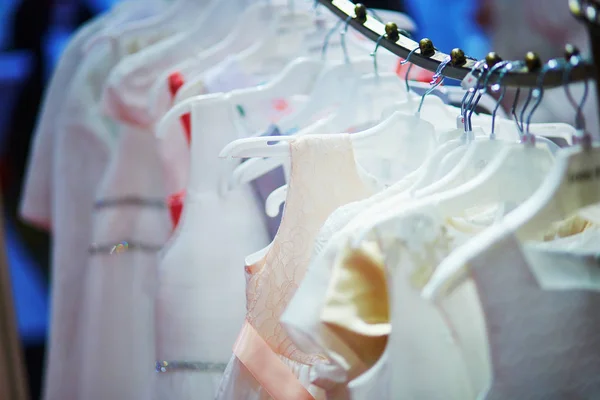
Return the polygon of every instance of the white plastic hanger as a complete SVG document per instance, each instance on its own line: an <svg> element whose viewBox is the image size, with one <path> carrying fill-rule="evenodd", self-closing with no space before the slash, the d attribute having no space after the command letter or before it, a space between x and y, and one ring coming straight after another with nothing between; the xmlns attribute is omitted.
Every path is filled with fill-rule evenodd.
<svg viewBox="0 0 600 400"><path fill-rule="evenodd" d="M498 239L512 233L516 234L517 238L522 241L529 240L539 240L551 222L560 221L587 207L598 205L600 201L600 177L594 172L600 170L600 147L591 145L585 146L578 145L571 148L561 150L558 154L551 170L537 191L519 207L510 213L495 227L478 241L474 241L467 247L448 258L439 266L437 271L423 291L424 297L432 299L440 295L442 291L458 285L467 275L470 260L491 245ZM453 206L448 206L448 211L452 211Z"/></svg>
<svg viewBox="0 0 600 400"><path fill-rule="evenodd" d="M420 103L398 84L402 82L394 75L386 74L382 76L377 73L362 78L351 88L363 94L344 95L347 102L329 117L308 128L295 133L296 137L306 134L343 132L353 125L359 125L383 115L386 105L392 100L404 97L404 102L395 103L396 112L379 124L364 132L374 136L379 135L386 137L383 132L392 124L396 123L404 117L409 121L420 116L413 117L419 108L426 104L428 112L435 115L441 120L443 115L447 115L446 123L452 122L453 117L449 116L444 105L438 97L424 97ZM242 183L246 183L279 166L286 159L281 157L274 157L269 159L260 158L248 161L237 167L230 185L234 186ZM235 157L243 154L247 156L263 152L259 147L272 146L274 142L273 138L261 141L252 141L244 139L235 142L226 147L222 152L222 156ZM285 188L281 188L268 197L269 209L266 213L278 215L279 205L285 200ZM358 105L359 110L368 112L362 114L351 111L356 108L358 98L363 103ZM287 146L283 143L282 151L287 152ZM419 160L418 164L411 164L415 169L424 157ZM270 147L267 151L271 154L274 149ZM383 150L380 157L385 158ZM440 112L433 112L438 108ZM375 59L375 68L378 68ZM394 137L390 137L393 143ZM385 146L382 141L380 145Z"/></svg>
<svg viewBox="0 0 600 400"><path fill-rule="evenodd" d="M308 105L288 117L284 118L276 124L282 133L294 131L296 136L314 133L328 133L327 126L319 121L332 113L339 105L345 97L345 91L339 88L349 87L352 81L358 79L360 75L370 70L372 62L368 59L360 59L351 64L343 63L337 63L325 68L318 78L309 97ZM235 169L230 182L231 188L248 183L281 165L282 159L263 159L255 158L242 163ZM316 122L308 129L299 129L310 125L312 121ZM288 75L292 79L296 79L295 75Z"/></svg>
<svg viewBox="0 0 600 400"><path fill-rule="evenodd" d="M466 271L469 266L469 261L499 239L514 233L520 241L539 240L549 224L569 217L575 213L591 206L597 206L600 202L600 146L593 144L591 136L584 133L583 126L578 118L577 128L582 130L577 145L560 151L552 168L537 191L520 206L504 218L495 228L491 230L479 241L475 241L446 259L440 266L423 292L424 296L431 299L440 295L442 291L456 285L466 277ZM578 117L587 96L588 85L586 81L585 95L577 110ZM572 60L568 65L565 73L567 77L573 64Z"/></svg>
<svg viewBox="0 0 600 400"><path fill-rule="evenodd" d="M344 92L345 102L327 119L327 125L332 131L342 132L347 130L348 126L361 125L367 122L379 121L391 102L403 99L398 105L413 110L417 103L407 101L411 98L402 86L400 81L395 74L388 74L380 75L376 70L375 74L362 77L352 85L350 93ZM233 142L221 151L221 157L228 158L240 158L267 157L271 155L285 156L289 150L288 146L282 143L279 147L272 144L274 138L248 138ZM418 111L425 102L425 96L420 104ZM430 91L436 90L433 86ZM377 69L376 61L374 62Z"/></svg>
<svg viewBox="0 0 600 400"><path fill-rule="evenodd" d="M470 111L463 106L461 111L464 130L459 139L448 142L438 149L434 159L430 160L423 168L411 191L415 196L420 197L449 189L471 178L480 172L482 168L490 162L493 157L497 156L500 149L505 145L505 141L491 140L496 138L494 130L497 112L500 108L500 102L496 102L492 110L492 131L489 139L486 138L482 128L477 126L473 131L471 119L478 100L487 94L487 90L479 91L480 88L487 88L489 79L493 72L502 69L500 79L509 71L515 67L511 62L501 62L491 68L487 75L483 71L474 86L470 87ZM458 131L451 131L445 135L444 140L458 135ZM474 66L473 72L484 64L482 60ZM469 95L465 95L463 102L467 101ZM473 104L472 102L477 94L477 99ZM504 98L505 90L500 98Z"/></svg>
<svg viewBox="0 0 600 400"><path fill-rule="evenodd" d="M336 35L333 35L337 30L342 22L334 15L330 13L327 13L314 16L313 29L306 32L303 42L305 42L305 54L297 53L298 56L321 57L329 61L336 61L350 58L354 60L356 58L360 59L365 51L365 42L359 39L361 35L341 35L339 39ZM200 76L189 81L180 89L176 98L176 102L178 102L196 95L202 94L204 85L204 77ZM415 25L413 21L405 15L393 12L388 12L390 18L396 22L399 27L404 29L413 30ZM265 57L262 51L256 49L256 47L262 47L258 43L254 49L249 49L248 52L255 53L259 60L264 60ZM395 56L390 53L384 59L386 63L391 68L395 66ZM323 52L324 47L329 49L335 44L342 48L343 52L333 52L330 50ZM328 24L334 26L330 30ZM328 44L324 46L324 40ZM333 24L333 20L338 23Z"/></svg>
<svg viewBox="0 0 600 400"><path fill-rule="evenodd" d="M236 104L244 105L256 103L265 100L277 98L285 98L291 95L301 93L308 93L323 66L323 62L317 60L300 59L288 65L276 78L262 86L237 90L230 92L228 99ZM179 121L181 117L190 111L195 101L201 101L206 96L200 96L182 102L171 108L163 117L155 129L155 134L157 138L166 138L168 134L173 128L179 126ZM177 127L174 131L178 131Z"/></svg>
<svg viewBox="0 0 600 400"><path fill-rule="evenodd" d="M252 37L253 45L242 52L234 55L229 59L247 76L259 74L269 76L282 69L290 62L294 63L296 58L310 56L311 43L323 36L326 30L316 17L307 12L290 12L286 7L280 8L280 15L276 25L270 34L265 35L260 41ZM199 75L183 85L177 94L175 99L176 103L203 93L206 81L206 76Z"/></svg>
<svg viewBox="0 0 600 400"><path fill-rule="evenodd" d="M306 120L312 117L317 120L322 117L326 117L329 110L333 110L343 101L347 108L351 107L351 99L358 88L365 88L366 86L356 82L356 78L362 75L362 69L371 69L371 63L364 60L359 62L355 68L347 59L345 63L331 68L324 73L312 93L311 100L305 108L289 118L285 118L279 123L284 131L288 127L297 128L298 124L306 124ZM258 138L250 138L230 143L221 153L224 158L237 157L248 152L255 154L261 152L263 147L269 147L272 140L262 140ZM392 82L397 83L398 79L394 76ZM378 81L378 87L386 87ZM283 152L287 151L287 146L283 145ZM327 44L326 40L323 49L325 50ZM255 157L248 154L246 158ZM327 112L323 113L324 108Z"/></svg>
<svg viewBox="0 0 600 400"><path fill-rule="evenodd" d="M448 190L467 181L475 176L498 155L500 150L509 142L496 140L487 140L484 138L476 138L468 147L460 147L454 150L443 159L439 170L444 171L451 170L445 176L430 186L416 192L416 197L421 197ZM545 144L552 153L556 153L558 146L546 138L541 137L536 140ZM536 137L530 134L529 128L530 124L528 123L527 132L523 132L522 121L520 129L520 133L525 140L531 140ZM552 64L543 68L539 76L542 81L547 71L557 66ZM521 113L521 119L524 119L525 112L532 98L533 90L527 100ZM529 115L528 121L530 122L534 111L539 106L541 99L541 95ZM468 113L466 121L471 126L470 117L476 104L476 102ZM494 108L498 109L503 96L502 95ZM494 127L493 125L491 139L495 139ZM504 75L503 73L500 79L500 84ZM515 100L518 101L518 93ZM495 117L491 120L495 121ZM454 164L456 166L451 169Z"/></svg>
<svg viewBox="0 0 600 400"><path fill-rule="evenodd" d="M422 164L422 160L427 158L431 155L437 144L434 127L429 123L415 115L409 116L399 111L378 125L364 131L355 133L350 136L359 162L362 157L387 160L392 163L401 161L403 165L403 170L414 171ZM287 191L287 184L273 191L268 197L264 208L268 216L274 217L278 215L281 205L285 202Z"/></svg>
<svg viewBox="0 0 600 400"><path fill-rule="evenodd" d="M161 46L160 51L164 58L164 64L170 67L202 51L218 42L230 32L232 26L239 22L240 18L244 18L244 12L249 5L255 3L248 0L211 0L208 4L204 4L199 15L185 9L181 12L194 20L182 25L177 22L177 26L182 26L180 33ZM273 4L280 3L287 4L287 0L270 0ZM296 6L298 14L302 8L309 8L301 3ZM254 32L246 32L250 37ZM151 32L156 27L149 28ZM184 0L193 2L195 0Z"/></svg>
<svg viewBox="0 0 600 400"><path fill-rule="evenodd" d="M399 147L407 143L396 140L400 134L411 134L415 136L411 144L415 149L420 148L420 141L428 144L424 147L429 148L429 143L435 143L434 133L430 124L416 117L409 117L399 112L381 124L364 131L355 133L350 136L357 157L393 158L398 155L398 148L390 144L395 139ZM219 157L224 158L278 157L289 157L290 152L288 143L296 139L296 136L272 136L241 139L227 145L221 152ZM416 129L395 129L399 124L407 124ZM414 131L420 132L415 135Z"/></svg>
<svg viewBox="0 0 600 400"><path fill-rule="evenodd" d="M462 105L461 110L457 120L459 126L455 129L446 132L441 138L440 145L431 157L427 159L419 169L412 174L414 182L408 192L413 193L432 184L438 179L439 164L442 159L456 149L468 143L478 136L482 135L483 131L480 127L476 127L475 130L467 130L466 117L466 111L464 105L470 93L472 97L476 94L473 87L470 92L464 92L463 91ZM481 61L474 66L473 70L479 68L484 63ZM427 96L427 92L423 95Z"/></svg>
<svg viewBox="0 0 600 400"><path fill-rule="evenodd" d="M283 185L272 192L267 198L265 204L265 211L268 217L274 218L279 215L280 210L282 205L285 201L287 196L287 191L288 185Z"/></svg>
<svg viewBox="0 0 600 400"><path fill-rule="evenodd" d="M494 140L494 137L486 138L483 135L483 130L479 127L477 132L473 132L470 121L470 116L474 110L467 110L463 114L465 129L463 137L457 141L466 145L459 145L444 156L439 164L434 177L435 182L421 189L416 190L413 194L417 197L421 197L448 189L454 187L460 182L469 180L488 163L490 159L497 155L499 150L505 145L505 141ZM473 109L476 105L476 101L473 105Z"/></svg>
<svg viewBox="0 0 600 400"><path fill-rule="evenodd" d="M544 145L540 146L535 144L535 136L530 133L530 120L542 100L541 91L537 100L529 114L527 121L527 128L521 143L509 143L501 150L499 155L475 178L455 188L440 194L438 206L446 216L457 216L464 210L479 205L487 205L499 202L504 203L520 204L527 199L538 189L556 160L550 148ZM546 72L557 67L556 63L552 63L545 67L540 74L540 89ZM501 97L498 104L502 101Z"/></svg>
<svg viewBox="0 0 600 400"><path fill-rule="evenodd" d="M480 205L490 205L496 203L502 203L512 206L519 204L527 199L539 188L555 161L554 155L544 146L534 146L518 143L512 143L503 148L498 155L479 175L461 185L440 194L438 205L440 210L447 216L459 216L465 210Z"/></svg>
<svg viewBox="0 0 600 400"><path fill-rule="evenodd" d="M111 42L114 46L120 38L129 38L133 36L146 36L151 35L169 28L176 27L179 23L184 26L194 18L198 18L207 2L207 0L175 0L157 15L128 23L118 28L111 27L106 29L89 39L83 46L83 51L87 53L92 50L95 46L101 43ZM135 8L148 4L138 4L127 5L127 8L131 8L133 13ZM183 28L178 31L183 31Z"/></svg>
<svg viewBox="0 0 600 400"><path fill-rule="evenodd" d="M249 6L244 12L238 24L235 24L232 30L225 38L214 45L196 55L192 56L176 66L165 71L152 87L149 94L150 114L156 116L160 113L158 109L166 109L171 103L170 99L163 99L164 87L168 84L168 77L174 70L185 74L185 76L200 76L199 82L204 82L202 73L222 61L229 55L242 51L258 41L264 41L268 35L273 35L277 27L282 25L278 18L283 10L282 6L274 6L260 3ZM179 92L183 91L184 98L192 96L187 96L191 85L184 85Z"/></svg>

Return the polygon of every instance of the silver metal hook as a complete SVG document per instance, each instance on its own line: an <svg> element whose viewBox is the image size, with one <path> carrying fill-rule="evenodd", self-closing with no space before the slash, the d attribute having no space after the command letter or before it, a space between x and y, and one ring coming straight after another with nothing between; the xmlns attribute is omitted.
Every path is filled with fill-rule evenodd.
<svg viewBox="0 0 600 400"><path fill-rule="evenodd" d="M546 75L548 72L555 69L561 65L558 61L553 59L548 62L542 69L539 75L538 74L537 88L533 91L533 95L536 100L531 110L528 115L526 123L525 135L529 138L531 138L530 129L531 122L533 115L542 102L544 91L543 83Z"/></svg>
<svg viewBox="0 0 600 400"><path fill-rule="evenodd" d="M427 95L431 94L438 86L442 84L445 78L441 75L444 69L451 61L451 57L447 55L447 57L438 67L436 71L430 84L433 86L425 92L422 97L416 114L420 114L425 99Z"/></svg>
<svg viewBox="0 0 600 400"><path fill-rule="evenodd" d="M568 87L570 76L574 67L578 65L582 60L581 56L572 56L568 63L563 76L563 82L568 99L576 110L575 127L578 132L581 136L574 138L574 143L576 144L580 143L586 146L591 145L591 136L585 131L586 125L585 117L583 113L583 107L589 94L589 83L586 79L584 82L584 93L580 102L576 102L573 97L569 87Z"/></svg>
<svg viewBox="0 0 600 400"><path fill-rule="evenodd" d="M524 105L522 109L520 114L521 128L525 138L528 138L528 133L525 128L525 114L528 107L534 95L534 88L530 88L529 92Z"/></svg>
<svg viewBox="0 0 600 400"><path fill-rule="evenodd" d="M500 90L505 74L513 68L513 64L509 61L501 61L495 65L490 68L488 73L486 76L485 81L483 86L484 90L484 94L487 93L487 88L489 87L489 83L490 79L496 71L501 70L498 81L491 87L492 91L496 91ZM492 124L491 129L490 140L494 140L496 138L495 131L495 121L497 113L503 99L504 99L507 89L506 87L502 87L502 92L492 112Z"/></svg>
<svg viewBox="0 0 600 400"><path fill-rule="evenodd" d="M523 129L519 122L518 116L516 114L516 109L519 101L521 90L520 86L516 91L512 107L511 108L511 114L513 117L519 131L520 136L522 137L523 131Z"/></svg>
<svg viewBox="0 0 600 400"><path fill-rule="evenodd" d="M492 114L492 124L490 138L492 140L496 139L495 126L497 112L505 96L507 91L507 87L503 87L502 92L497 101ZM505 76L513 67L512 63L508 62L502 66L502 70L500 73L499 79L497 84L500 86L502 85L502 82Z"/></svg>
<svg viewBox="0 0 600 400"><path fill-rule="evenodd" d="M409 75L412 68L414 64L410 63L409 67L407 69L405 76L405 84L407 93L411 92L410 91L409 80ZM401 61L399 64L404 65L410 62L410 59L413 54L420 48L418 47L410 51L405 60Z"/></svg>
<svg viewBox="0 0 600 400"><path fill-rule="evenodd" d="M350 59L346 43L346 35L348 30L349 24L353 17L352 16L348 16L345 21L345 25L341 32L340 31L341 39L341 44L344 55L345 61L346 63L350 63Z"/></svg>
<svg viewBox="0 0 600 400"><path fill-rule="evenodd" d="M339 27L344 21L343 20L339 20L330 30L326 35L324 39L324 41L321 54L322 55L322 59L325 60L326 56L326 54L330 39L333 34Z"/></svg>
<svg viewBox="0 0 600 400"><path fill-rule="evenodd" d="M507 91L507 87L503 87L501 95L500 95L492 113L492 123L490 137L491 141L496 139L495 124L496 120L497 112L505 96Z"/></svg>
<svg viewBox="0 0 600 400"><path fill-rule="evenodd" d="M373 57L373 63L375 75L378 80L379 78L379 74L376 54L382 40L384 39L385 35L382 35L377 39L375 48L371 54L370 52L370 56Z"/></svg>
<svg viewBox="0 0 600 400"><path fill-rule="evenodd" d="M514 67L515 63L510 61L501 61L492 67L489 74L487 74L485 82L483 87L489 87L489 81L493 75L497 70L502 70L506 69L509 71ZM501 86L501 79L493 85L491 85L492 91L498 91ZM501 74L502 79L505 76Z"/></svg>
<svg viewBox="0 0 600 400"><path fill-rule="evenodd" d="M465 114L467 109L471 110L467 115L463 114L464 123L465 131L472 131L471 117L479 101L485 92L479 93L479 91L482 87L481 83L483 78L488 76L489 72L485 75L485 70L482 70L477 80L475 88L472 88L467 91L467 94L472 94L465 108ZM485 64L485 60L480 60L475 64L471 70L471 73L481 68L481 66ZM477 100L473 103L476 95L478 95Z"/></svg>

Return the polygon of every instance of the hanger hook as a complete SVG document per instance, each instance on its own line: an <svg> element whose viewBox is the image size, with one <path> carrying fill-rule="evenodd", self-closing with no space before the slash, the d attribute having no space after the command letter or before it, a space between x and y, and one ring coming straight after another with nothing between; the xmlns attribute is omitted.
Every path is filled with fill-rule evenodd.
<svg viewBox="0 0 600 400"><path fill-rule="evenodd" d="M483 78L489 76L489 70L487 75L485 69L480 68L485 64L486 60L477 61L471 70L471 74L474 74L475 71L481 69L481 72L477 79L475 87L471 88L467 91L467 95L472 94L466 105L464 109L465 113L463 116L465 131L472 131L471 117L479 101L485 92L485 90L480 93L481 85ZM473 103L476 95L478 95L477 100ZM482 87L485 89L485 86Z"/></svg>
<svg viewBox="0 0 600 400"><path fill-rule="evenodd" d="M570 102L576 110L575 127L579 136L574 138L574 144L583 144L584 146L591 145L591 136L585 131L586 125L585 117L583 113L583 107L587 99L589 92L589 84L588 80L584 80L584 92L582 98L579 103L575 101L569 87L569 81L573 68L583 61L582 56L578 55L570 58L568 62L563 75L563 84L565 87L565 91Z"/></svg>
<svg viewBox="0 0 600 400"><path fill-rule="evenodd" d="M542 69L538 75L537 86L533 92L533 96L536 100L529 113L526 122L525 136L530 139L534 136L530 134L530 127L532 118L535 112L541 104L543 97L544 93L544 89L543 85L546 74L550 71L555 69L561 65L557 60L553 59L548 62Z"/></svg>
<svg viewBox="0 0 600 400"><path fill-rule="evenodd" d="M520 113L520 118L517 114L517 107L521 92L521 88L519 87L516 92L514 102L511 111L511 113L516 122L522 141L528 138L524 131L524 116L533 96L533 88L529 90L528 96L522 109ZM536 53L528 52L525 58L524 65L530 73L538 70L541 66L541 62L539 57Z"/></svg>
<svg viewBox="0 0 600 400"><path fill-rule="evenodd" d="M492 112L492 125L491 129L490 140L494 140L496 138L495 131L495 121L496 115L501 103L505 96L507 89L506 87L502 87L502 82L507 72L513 68L513 64L509 61L500 61L491 67L486 75L484 85L483 85L485 90L484 94L487 93L487 88L491 86L489 86L490 80L493 75L496 71L501 70L498 80L495 84L491 85L492 91L496 92L502 88L502 92Z"/></svg>
<svg viewBox="0 0 600 400"><path fill-rule="evenodd" d="M400 61L400 64L403 65L409 63L411 64L409 65L405 74L405 85L407 93L411 92L410 91L409 80L409 75L412 68L414 64L410 63L410 61L411 56L421 47L418 46L409 52L405 60Z"/></svg>
<svg viewBox="0 0 600 400"><path fill-rule="evenodd" d="M442 74L445 67L451 62L452 58L448 55L445 60L439 65L430 83L432 85L431 88L426 91L421 98L421 100L416 114L420 114L425 99L427 95L431 94L438 86L442 84L445 78Z"/></svg>
<svg viewBox="0 0 600 400"><path fill-rule="evenodd" d="M526 137L525 126L525 114L528 107L533 97L533 88L530 88L525 102L521 110L519 117L522 132Z"/></svg>
<svg viewBox="0 0 600 400"><path fill-rule="evenodd" d="M350 63L350 59L346 43L346 36L350 22L353 18L352 16L348 16L345 20L345 24L343 28L340 33L341 37L341 44L344 55L344 59L347 64Z"/></svg>
<svg viewBox="0 0 600 400"><path fill-rule="evenodd" d="M506 74L513 68L513 64L510 62L505 62L497 68L501 70L498 81L495 85L502 88L502 92L497 101L492 113L492 125L491 129L490 140L496 140L495 125L497 112L506 94L507 90L507 86L502 87L502 86L502 82ZM494 71L490 71L490 75L491 73ZM491 69L494 70L494 68Z"/></svg>
<svg viewBox="0 0 600 400"><path fill-rule="evenodd" d="M519 100L521 91L520 87L516 90L512 106L511 107L511 114L513 117L518 129L520 137L522 138L522 134L523 130L521 125L520 125L518 117L516 114L516 109L518 105Z"/></svg>
<svg viewBox="0 0 600 400"><path fill-rule="evenodd" d="M379 78L379 74L377 60L377 51L380 45L381 41L385 38L385 34L383 35L382 35L377 39L376 44L374 50L370 54L371 57L373 57L373 63L375 75L377 79Z"/></svg>
<svg viewBox="0 0 600 400"><path fill-rule="evenodd" d="M343 20L339 20L328 32L325 37L321 53L323 61L324 59L325 61L326 57L327 50L331 37L336 30L339 29L340 25L345 21Z"/></svg>

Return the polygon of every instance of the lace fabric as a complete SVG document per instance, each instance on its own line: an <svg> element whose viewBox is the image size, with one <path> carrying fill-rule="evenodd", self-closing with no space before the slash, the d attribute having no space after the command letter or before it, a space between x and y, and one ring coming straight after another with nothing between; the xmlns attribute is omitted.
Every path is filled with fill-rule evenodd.
<svg viewBox="0 0 600 400"><path fill-rule="evenodd" d="M248 319L274 351L300 363L311 364L324 359L318 354L305 354L298 350L285 333L279 320L283 312L304 276L312 251L313 241L320 227L330 213L338 206L366 196L365 189L356 172L354 156L349 137L337 137L306 138L291 143L292 166L288 197L281 226L270 250L262 261L249 269L247 296L248 306Z"/></svg>
<svg viewBox="0 0 600 400"><path fill-rule="evenodd" d="M279 321L282 314L304 276L313 250L313 243L319 229L329 214L337 207L370 195L357 172L351 141L348 135L314 136L299 138L290 144L291 156L291 171L286 204L281 225L269 250L261 261L246 267L247 295L247 321L271 350L292 372L294 377L317 398L322 398L322 393L310 384L313 365L326 362L325 358L317 353L304 353L297 348L287 335ZM258 383L263 377L256 377L262 372L253 370L237 358L233 356L220 388L218 399L253 399L271 398ZM243 397L235 396L243 392Z"/></svg>

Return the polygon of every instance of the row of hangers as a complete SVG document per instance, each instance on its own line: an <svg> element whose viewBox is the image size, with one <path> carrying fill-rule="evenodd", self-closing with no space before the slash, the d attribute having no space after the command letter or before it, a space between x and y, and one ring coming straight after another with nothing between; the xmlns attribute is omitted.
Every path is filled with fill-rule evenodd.
<svg viewBox="0 0 600 400"><path fill-rule="evenodd" d="M416 43L393 23L384 24L368 14L366 7L346 0L319 0L320 4L331 10L340 20L326 37L321 53L325 59L328 41L336 29L343 25L341 38L344 60L333 65L307 58L296 59L267 84L206 98L203 103L234 110L235 105L279 97L305 85L317 76L309 101L300 111L278 122L281 132L293 131L301 121L334 104L337 109L323 120L290 136L258 137L237 140L224 147L221 158L252 158L236 168L228 187L246 183L276 167L289 165L289 141L300 135L328 132L343 132L347 126L373 115L383 115L380 124L351 136L357 157L401 157L414 168L415 183L409 190L417 196L437 195L441 212L454 215L483 199L523 205L502 222L502 226L517 232L520 238L533 238L548 221L563 219L575 212L600 201L600 151L585 128L581 110L587 96L587 80L595 75L595 66L583 58L576 49L569 47L563 59L551 60L544 65L532 52L522 61L503 61L493 52L482 62L466 56L462 50L454 49L449 55L438 51L428 38ZM267 30L264 37L239 57L242 62L259 63L258 59L272 56L298 38L306 21L290 6L286 12L279 10L273 20L273 29ZM531 123L532 116L540 104L545 88L563 86L575 110L575 126ZM397 79L396 74L380 74L377 67L377 50L381 46L411 63L436 73L430 86ZM377 43L371 56L351 61L345 36L350 26ZM157 137L164 137L184 114L193 112L195 99L181 97L156 126ZM447 133L449 141L438 147L431 124L425 124L419 113L424 109L436 113L446 126L453 123L458 128ZM518 90L511 112L514 122L504 116L500 104L508 86L531 88L523 106L517 116ZM239 9L244 0L232 0L208 5L201 14L206 21L227 14L232 7ZM273 193L267 202L269 215L275 215L285 198L284 186ZM214 32L221 40L222 50L229 51L243 29L231 31L228 26L229 33ZM585 95L578 102L571 98L567 83L586 81ZM575 15L589 17L591 4L572 0L569 4ZM174 40L187 52L196 40L193 29ZM544 136L561 137L574 146L562 150ZM440 87L445 78L462 79L462 88ZM200 3L192 0L180 0L171 8L182 10ZM461 105L460 118L449 113L444 101ZM246 8L239 20L252 20L250 12L261 13L256 5ZM490 118L474 114L478 104L492 113ZM125 33L113 32L107 37L114 42ZM489 122L492 134L486 134L480 127ZM159 23L169 24L167 14L161 14ZM181 92L191 96L195 91L184 87ZM489 92L500 92L500 100L495 100ZM451 172L437 180L442 170ZM148 29L148 23L134 29ZM298 46L288 46L293 52Z"/></svg>
<svg viewBox="0 0 600 400"><path fill-rule="evenodd" d="M571 127L559 124L534 124L532 133L531 117L540 104L548 78L560 74L565 90L569 96L567 84L577 78L575 71L580 75L589 73L589 64L582 59L575 48L569 47L562 62L553 60L543 67L538 57L533 53L528 54L524 62L504 62L494 53L490 53L485 61L473 61L457 48L437 65L433 85L408 81L408 70L405 77L406 97L398 98L396 74L378 74L376 52L384 41L400 40L400 31L394 23L385 24L385 33L377 38L371 61L365 58L350 64L347 48L343 38L352 20L363 21L365 26L377 22L365 17L367 9L359 4L354 7L354 16L344 18L345 25L342 31L342 45L346 62L325 68L318 79L307 106L288 120L284 119L277 125L284 132L331 104L341 104L337 111L323 122L286 137L255 137L234 141L224 148L220 156L224 158L253 158L236 169L230 182L230 187L250 182L265 173L284 164L289 156L288 142L298 136L327 131L342 132L357 115L356 109L376 107L380 113L389 116L375 127L351 136L358 156L392 156L391 151L397 154L397 149L389 145L391 139L398 140L399 126L417 125L418 114L425 102L450 120L455 120L457 116L449 115L443 104L460 103L462 126L452 133L456 139L437 149L433 155L414 152L405 155L416 157L413 164L423 159L431 160L414 172L419 176L413 189L414 193L421 196L455 186L457 179L483 162L487 165L505 142L489 140L495 138L498 124L505 137L532 144L534 138L546 145L545 150L536 147L516 147L501 153L496 163L500 167L520 157L527 157L529 162L539 157L539 165L547 166L547 154L554 155L560 148L544 136L560 137L572 144L575 133ZM280 90L293 82L304 82L303 75L315 73L306 67L315 61L301 59L294 62L274 80L257 88L234 91L226 96L231 104L243 103L251 99L276 97ZM508 77L515 74L524 77L534 76L537 87L531 89L518 119L516 113L519 91L515 97L512 113L516 123L512 124L500 106L505 94ZM191 111L191 102L182 102L170 110L157 127L157 137L164 137L181 115ZM417 57L441 58L430 39L423 39L407 55L405 63L413 61ZM420 132L407 139L415 148L433 149L434 132L423 129L404 129L405 132ZM477 106L481 106L491 112L491 134L488 138L480 127L473 130L472 117ZM267 215L276 216L286 196L286 187L274 191L267 201ZM380 88L393 87L396 101L391 103L388 96L356 96L357 92L369 86ZM451 75L464 74L463 87L440 87L448 68L455 68ZM507 181L510 169L500 168L481 182L489 182L492 178ZM456 168L433 186L437 170L446 170L456 164ZM455 150L444 165L434 168L432 164L451 150ZM503 90L497 101L488 93L490 85L493 91ZM416 119L407 117L404 111L417 108ZM579 121L584 98L576 108ZM342 79L352 84L340 91ZM338 0L326 4L340 5L345 3ZM470 70L462 71L467 63L471 64ZM323 56L328 45L326 40L323 47ZM457 150L459 144L471 144ZM527 148L527 154L519 152L522 148ZM428 96L435 93L438 101ZM375 73L364 75L371 68ZM546 175L538 173L541 179ZM331 31L339 28L339 23ZM525 198L520 194L515 198Z"/></svg>

